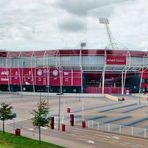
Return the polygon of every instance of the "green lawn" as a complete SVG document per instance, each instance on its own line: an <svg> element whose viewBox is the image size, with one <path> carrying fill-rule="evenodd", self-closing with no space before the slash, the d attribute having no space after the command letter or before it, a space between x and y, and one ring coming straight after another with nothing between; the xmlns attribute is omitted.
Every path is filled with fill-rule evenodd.
<svg viewBox="0 0 148 148"><path fill-rule="evenodd" d="M32 140L32 139L20 136L16 136L12 134L8 133L2 134L4 133L0 132L0 148L63 148L63 147L55 145L45 142L42 142L40 145L39 142L36 140Z"/></svg>

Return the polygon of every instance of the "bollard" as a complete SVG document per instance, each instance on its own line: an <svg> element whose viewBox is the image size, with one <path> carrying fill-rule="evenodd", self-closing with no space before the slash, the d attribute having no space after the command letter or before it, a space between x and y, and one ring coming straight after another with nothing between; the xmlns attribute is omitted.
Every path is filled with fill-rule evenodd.
<svg viewBox="0 0 148 148"><path fill-rule="evenodd" d="M82 120L82 128L86 128L86 124L85 120Z"/></svg>
<svg viewBox="0 0 148 148"><path fill-rule="evenodd" d="M62 130L64 133L65 129L65 124L62 124Z"/></svg>
<svg viewBox="0 0 148 148"><path fill-rule="evenodd" d="M15 135L18 136L22 135L21 134L21 131L18 127L15 131Z"/></svg>
<svg viewBox="0 0 148 148"><path fill-rule="evenodd" d="M70 114L70 126L74 126L74 114Z"/></svg>
<svg viewBox="0 0 148 148"><path fill-rule="evenodd" d="M67 113L70 113L71 111L71 109L69 108L67 108Z"/></svg>
<svg viewBox="0 0 148 148"><path fill-rule="evenodd" d="M54 117L50 117L50 129L54 129Z"/></svg>

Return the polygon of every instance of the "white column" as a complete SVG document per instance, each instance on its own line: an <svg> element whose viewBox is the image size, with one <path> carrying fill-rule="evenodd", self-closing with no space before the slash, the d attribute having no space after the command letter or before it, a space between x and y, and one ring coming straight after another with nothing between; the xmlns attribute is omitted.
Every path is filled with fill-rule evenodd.
<svg viewBox="0 0 148 148"><path fill-rule="evenodd" d="M11 74L9 70L8 69L8 57L6 57L6 67L7 75L8 83L8 87L9 93L11 91L10 88L10 84ZM11 62L11 59L10 60ZM11 68L11 65L10 66Z"/></svg>
<svg viewBox="0 0 148 148"><path fill-rule="evenodd" d="M50 80L50 67L48 65L47 69L48 67L47 72L47 82L48 88L48 92L49 94L49 90Z"/></svg>
<svg viewBox="0 0 148 148"><path fill-rule="evenodd" d="M102 74L102 94L104 94L104 90L105 80L105 69L104 67Z"/></svg>
<svg viewBox="0 0 148 148"><path fill-rule="evenodd" d="M50 79L50 70L49 59L49 55L47 55L48 59L47 57L48 63L47 61L48 67L47 65L48 71L47 69L48 73L48 77L47 75L48 81L47 79L48 85L48 94L49 92Z"/></svg>
<svg viewBox="0 0 148 148"><path fill-rule="evenodd" d="M36 74L36 69L35 71L34 73L33 69L32 59L34 55L34 50L31 56L31 71L33 82L33 90L35 93L35 86ZM36 63L36 59L35 61L35 65ZM34 67L35 69L36 67L36 65ZM34 77L33 72L35 75Z"/></svg>
<svg viewBox="0 0 148 148"><path fill-rule="evenodd" d="M81 77L81 93L83 93L83 74L82 61L82 50L83 48L81 46L80 53L80 65Z"/></svg>
<svg viewBox="0 0 148 148"><path fill-rule="evenodd" d="M102 75L102 94L104 94L104 90L105 82L105 74L106 66L106 62L107 54L105 49L104 58L104 65Z"/></svg>
<svg viewBox="0 0 148 148"><path fill-rule="evenodd" d="M127 69L124 74L124 78L123 89L123 95L124 93L125 86L126 78Z"/></svg>
<svg viewBox="0 0 148 148"><path fill-rule="evenodd" d="M19 75L19 79L21 91L22 94L22 80L21 82L22 78L21 80L21 75L19 63L19 60L21 60L21 51L20 54L18 58L18 69Z"/></svg>
<svg viewBox="0 0 148 148"><path fill-rule="evenodd" d="M63 82L63 67L61 65L61 56L59 50L58 53L59 54L58 57L59 62L58 60L59 64L58 62L59 67L60 77L60 96L62 94L62 90Z"/></svg>
<svg viewBox="0 0 148 148"><path fill-rule="evenodd" d="M124 73L122 70L122 74L121 85L121 92L123 96L124 92L124 81L123 83L124 79L123 81L124 77L123 79L124 75L123 77Z"/></svg>
<svg viewBox="0 0 148 148"><path fill-rule="evenodd" d="M83 93L83 70L81 66L81 93Z"/></svg>
<svg viewBox="0 0 148 148"><path fill-rule="evenodd" d="M138 101L139 105L141 102L140 97L141 89L141 85L143 77L143 71L144 73L143 68L140 76L140 78L139 91L139 103Z"/></svg>
<svg viewBox="0 0 148 148"><path fill-rule="evenodd" d="M23 59L21 57L21 61L22 67L21 65L22 71L22 79L21 77L22 84L21 85L23 86L24 74L24 68Z"/></svg>
<svg viewBox="0 0 148 148"><path fill-rule="evenodd" d="M71 69L71 86L73 86L73 69Z"/></svg>

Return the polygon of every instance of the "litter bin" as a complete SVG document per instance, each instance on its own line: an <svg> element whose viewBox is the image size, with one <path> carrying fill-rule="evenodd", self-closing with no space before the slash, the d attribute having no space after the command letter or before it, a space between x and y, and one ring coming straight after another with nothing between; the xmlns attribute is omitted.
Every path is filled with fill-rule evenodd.
<svg viewBox="0 0 148 148"><path fill-rule="evenodd" d="M18 136L22 135L21 134L21 131L18 127L15 131L15 135Z"/></svg>

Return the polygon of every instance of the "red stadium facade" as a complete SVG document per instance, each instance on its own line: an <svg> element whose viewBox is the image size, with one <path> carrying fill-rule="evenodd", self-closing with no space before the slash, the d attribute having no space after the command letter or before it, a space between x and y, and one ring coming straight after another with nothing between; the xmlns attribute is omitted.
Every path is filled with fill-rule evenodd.
<svg viewBox="0 0 148 148"><path fill-rule="evenodd" d="M77 93L79 92L84 93L101 93L118 94L131 93L144 92L148 92L148 52L134 51L105 50L80 50L76 49L72 50L58 50L38 51L16 52L0 51L0 91L28 91L35 92L39 91L52 92Z"/></svg>

